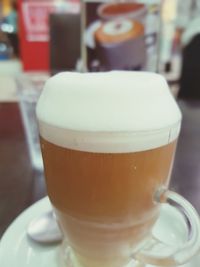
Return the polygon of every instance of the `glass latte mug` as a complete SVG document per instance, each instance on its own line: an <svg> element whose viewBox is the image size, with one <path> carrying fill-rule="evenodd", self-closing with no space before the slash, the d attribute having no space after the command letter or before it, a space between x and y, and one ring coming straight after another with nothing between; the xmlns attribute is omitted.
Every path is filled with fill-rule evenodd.
<svg viewBox="0 0 200 267"><path fill-rule="evenodd" d="M83 74L65 72L57 75L48 80L37 105L37 117L39 122L41 145L43 157L48 194L54 209L59 224L64 234L64 240L60 255L63 266L98 267L123 267L129 264L133 266L144 266L148 264L163 266L177 266L186 262L197 253L200 247L200 228L198 215L192 206L181 196L168 190L171 169L181 122L181 113L169 91L167 84L163 77L157 74L141 72L115 72ZM159 216L161 207L168 204L173 206L182 214L187 226L185 231L188 237L182 245L170 247L153 237L152 230ZM158 254L154 252L155 245L161 250Z"/></svg>

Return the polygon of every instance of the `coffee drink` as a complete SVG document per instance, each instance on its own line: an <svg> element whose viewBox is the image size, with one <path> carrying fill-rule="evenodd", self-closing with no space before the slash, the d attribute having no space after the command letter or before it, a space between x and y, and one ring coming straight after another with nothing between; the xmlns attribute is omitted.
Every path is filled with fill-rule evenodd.
<svg viewBox="0 0 200 267"><path fill-rule="evenodd" d="M136 251L144 240L149 237L152 228L159 214L159 206L155 201L155 195L157 190L162 187L168 187L176 142L179 133L181 116L165 81L160 75L141 72L109 72L93 74L62 73L50 79L47 83L37 106L37 116L39 121L42 153L43 155L48 194L68 243L80 265L86 267L99 267L103 265L107 267L122 267L130 260L130 255Z"/></svg>
<svg viewBox="0 0 200 267"><path fill-rule="evenodd" d="M136 39L139 37L144 36L144 26L140 23L139 22L125 19L123 20L116 20L105 23L100 27L99 27L95 33L95 40L99 43L105 43L109 44L122 42L130 40Z"/></svg>
<svg viewBox="0 0 200 267"><path fill-rule="evenodd" d="M144 26L139 22L128 19L119 19L111 21L102 23L101 27L99 27L95 33L96 49L97 54L102 66L107 70L124 69L128 70L141 69L145 68L146 62L146 48L144 34Z"/></svg>

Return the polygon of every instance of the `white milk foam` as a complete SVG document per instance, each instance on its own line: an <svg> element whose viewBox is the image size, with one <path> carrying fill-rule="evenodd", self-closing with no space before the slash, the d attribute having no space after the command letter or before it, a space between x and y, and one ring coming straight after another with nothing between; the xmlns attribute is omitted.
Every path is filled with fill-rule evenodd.
<svg viewBox="0 0 200 267"><path fill-rule="evenodd" d="M104 73L77 73L67 72L61 73L49 79L46 84L37 105L36 110L40 128L40 133L43 138L56 145L72 149L91 152L120 153L142 151L162 146L174 141L178 136L180 130L181 118L181 114L179 109L169 90L168 86L164 78L160 75L154 73L142 72L113 71Z"/></svg>

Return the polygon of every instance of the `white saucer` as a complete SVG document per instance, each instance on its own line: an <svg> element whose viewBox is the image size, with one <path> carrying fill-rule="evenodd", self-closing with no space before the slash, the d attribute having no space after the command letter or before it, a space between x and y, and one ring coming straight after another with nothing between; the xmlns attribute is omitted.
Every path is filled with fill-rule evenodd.
<svg viewBox="0 0 200 267"><path fill-rule="evenodd" d="M35 244L27 238L26 233L27 226L32 219L39 216L43 213L51 209L50 203L47 197L46 197L33 205L21 214L10 226L5 233L1 240L0 245L0 266L3 267L59 267L57 263L57 257L59 248L59 245L55 246L46 247ZM180 223L177 224L173 223L174 230L171 230L170 236L167 230L162 231L162 234L167 232L168 237L171 236L171 241L174 239L176 243L178 238L174 236L174 232L178 230L179 234L177 235L183 234L184 227L180 227ZM183 266L185 267L200 267L200 255L193 259L190 263ZM160 231L158 225L155 230L156 233ZM179 216L172 212L172 216ZM184 239L185 237L181 235L181 239ZM169 226L169 220L167 223ZM163 219L166 221L166 218Z"/></svg>

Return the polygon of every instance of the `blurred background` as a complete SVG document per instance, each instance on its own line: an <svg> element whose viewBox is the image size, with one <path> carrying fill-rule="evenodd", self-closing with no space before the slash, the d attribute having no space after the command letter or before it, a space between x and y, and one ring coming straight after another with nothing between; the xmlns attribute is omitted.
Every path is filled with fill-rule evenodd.
<svg viewBox="0 0 200 267"><path fill-rule="evenodd" d="M163 0L113 1L85 0L81 2L77 0L0 0L0 7L0 237L14 218L28 206L46 195L42 161L39 144L37 124L35 114L35 106L44 84L48 77L61 71L77 71L81 72L90 71L124 70L149 71L161 73L166 77L171 91L183 113L183 123L173 170L171 187L183 195L200 211L200 144L199 140L200 130L200 1L194 0Z"/></svg>

